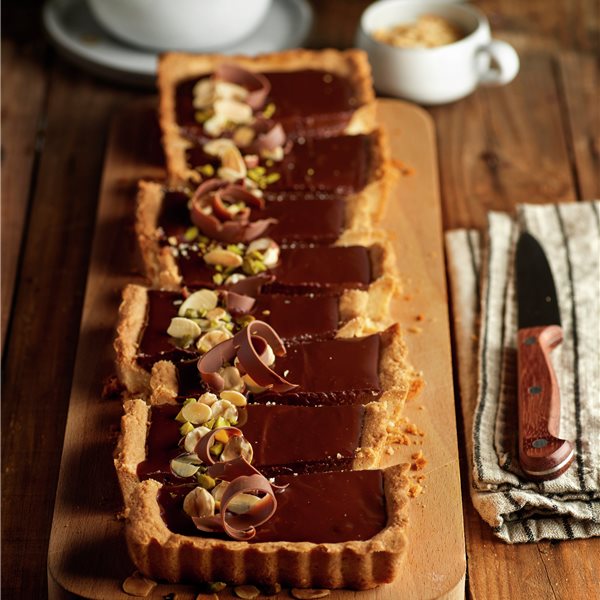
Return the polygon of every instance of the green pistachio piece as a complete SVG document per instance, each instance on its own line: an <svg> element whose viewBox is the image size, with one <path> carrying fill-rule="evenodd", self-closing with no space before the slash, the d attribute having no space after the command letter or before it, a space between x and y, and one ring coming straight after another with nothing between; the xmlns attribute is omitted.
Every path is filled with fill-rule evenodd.
<svg viewBox="0 0 600 600"><path fill-rule="evenodd" d="M222 452L224 448L224 444L220 442L216 442L210 449L210 453L215 456L219 456Z"/></svg>
<svg viewBox="0 0 600 600"><path fill-rule="evenodd" d="M184 234L184 239L188 242L190 242L197 238L199 232L197 227L189 227Z"/></svg>
<svg viewBox="0 0 600 600"><path fill-rule="evenodd" d="M214 425L214 429L216 429L222 427L226 427L230 426L230 422L228 420L221 416L219 416L216 420Z"/></svg>
<svg viewBox="0 0 600 600"><path fill-rule="evenodd" d="M194 427L191 423L186 421L180 428L180 435L185 436L192 431L193 431Z"/></svg>
<svg viewBox="0 0 600 600"><path fill-rule="evenodd" d="M216 482L213 478L206 474L202 473L197 473L196 478L199 485L205 489L210 490L216 486Z"/></svg>

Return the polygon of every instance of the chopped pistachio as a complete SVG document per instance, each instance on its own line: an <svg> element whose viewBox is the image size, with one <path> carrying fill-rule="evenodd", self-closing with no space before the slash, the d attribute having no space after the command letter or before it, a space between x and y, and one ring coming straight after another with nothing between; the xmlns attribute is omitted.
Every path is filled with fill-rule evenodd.
<svg viewBox="0 0 600 600"><path fill-rule="evenodd" d="M213 114L212 110L197 110L194 115L195 121L200 124L202 124L208 120Z"/></svg>
<svg viewBox="0 0 600 600"><path fill-rule="evenodd" d="M269 102L266 106L263 111L263 116L267 119L271 118L274 114L276 110L276 106L273 102Z"/></svg>
<svg viewBox="0 0 600 600"><path fill-rule="evenodd" d="M230 426L230 422L222 416L218 416L214 424L214 429ZM214 438L220 441L225 441L225 442L229 439L222 440L218 437Z"/></svg>
<svg viewBox="0 0 600 600"><path fill-rule="evenodd" d="M180 428L180 435L185 436L194 430L194 426L189 422L186 421Z"/></svg>
<svg viewBox="0 0 600 600"><path fill-rule="evenodd" d="M184 239L188 242L190 242L194 240L198 235L198 231L197 227L189 227L184 234Z"/></svg>
<svg viewBox="0 0 600 600"><path fill-rule="evenodd" d="M204 473L196 473L196 479L199 485L203 488L207 490L212 490L216 485L216 481L210 476Z"/></svg>
<svg viewBox="0 0 600 600"><path fill-rule="evenodd" d="M219 456L222 452L224 448L224 444L220 442L216 442L210 449L210 453L215 456Z"/></svg>
<svg viewBox="0 0 600 600"><path fill-rule="evenodd" d="M224 279L223 275L219 273L215 273L213 276L213 281L216 285L220 285L223 283Z"/></svg>

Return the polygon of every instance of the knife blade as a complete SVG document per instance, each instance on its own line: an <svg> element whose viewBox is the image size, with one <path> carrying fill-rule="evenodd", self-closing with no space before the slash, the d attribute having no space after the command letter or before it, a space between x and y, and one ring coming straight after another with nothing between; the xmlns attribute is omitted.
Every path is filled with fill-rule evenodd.
<svg viewBox="0 0 600 600"><path fill-rule="evenodd" d="M525 232L520 235L517 245L515 262L518 317L517 349L518 354L519 461L523 471L531 480L554 480L568 469L574 459L574 448L572 442L558 438L560 419L560 395L555 372L550 359L550 352L562 342L563 336L557 294L551 270L542 246L531 234Z"/></svg>

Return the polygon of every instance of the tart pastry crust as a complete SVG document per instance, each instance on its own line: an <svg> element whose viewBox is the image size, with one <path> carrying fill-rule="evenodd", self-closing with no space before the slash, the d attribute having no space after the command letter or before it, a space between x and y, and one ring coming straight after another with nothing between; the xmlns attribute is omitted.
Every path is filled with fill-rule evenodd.
<svg viewBox="0 0 600 600"><path fill-rule="evenodd" d="M175 582L227 581L233 583L279 584L296 587L368 589L394 580L406 546L407 465L398 465L384 469L384 489L387 513L387 526L369 540L336 543L288 542L263 542L251 544L236 541L187 536L172 533L161 518L157 495L162 485L151 479L134 486L126 513L126 536L130 555L137 568L147 577Z"/></svg>

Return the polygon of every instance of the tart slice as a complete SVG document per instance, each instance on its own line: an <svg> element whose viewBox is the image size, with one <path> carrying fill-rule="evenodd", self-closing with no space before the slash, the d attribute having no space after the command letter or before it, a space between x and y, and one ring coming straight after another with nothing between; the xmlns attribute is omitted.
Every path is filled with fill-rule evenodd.
<svg viewBox="0 0 600 600"><path fill-rule="evenodd" d="M200 141L213 136L214 128L206 124L210 117L210 94L215 92L209 81L220 66L239 68L259 74L259 78L240 76L233 70L233 79L225 72L224 83L236 82L251 93L266 85L269 89L255 101L257 94L253 97L253 117L271 120L283 126L287 134L293 137L321 136L369 131L373 128L375 120L370 68L365 54L357 50L338 51L334 50L315 51L293 50L274 54L266 54L252 58L243 56L201 55L171 53L161 56L158 72L158 84L160 95L160 122L163 133L163 141L169 161L184 140ZM233 89L225 85L222 90L215 90L225 95Z"/></svg>
<svg viewBox="0 0 600 600"><path fill-rule="evenodd" d="M251 404L233 409L227 406L233 420L253 449L252 464L267 477L282 474L320 472L324 471L373 468L378 466L385 446L389 421L388 406L382 402L374 402L364 406L305 407ZM196 483L204 480L203 470L198 469L182 473L177 470L177 457L187 458L203 435L218 426L226 426L224 418L216 419L207 411L208 420L188 425L181 415L183 405L177 402L149 406L142 399L126 400L121 424L121 434L115 456L115 464L124 498L128 497L139 480L153 479L166 484ZM223 405L217 405L220 412Z"/></svg>
<svg viewBox="0 0 600 600"><path fill-rule="evenodd" d="M381 329L389 324L388 307L392 296L397 288L396 279L384 276L366 291L348 290L339 295L288 295L259 293L253 306L245 316L233 317L226 309L226 305L214 291L208 291L207 295L212 302L216 301L213 319L194 319L201 324L191 338L174 337L170 328L173 320L186 315L184 296L179 292L155 290L130 283L123 291L123 299L119 311L119 322L114 346L117 357L117 368L121 381L131 393L146 394L149 389L151 367L159 360L167 360L175 363L200 357L199 345L206 346L208 333L225 328L233 334L251 318L258 318L270 324L285 341L333 338L341 328L362 333Z"/></svg>
<svg viewBox="0 0 600 600"><path fill-rule="evenodd" d="M183 508L184 501L192 488L184 486L165 486L148 479L135 487L127 506L126 534L130 555L137 568L146 576L156 579L185 582L226 581L234 584L251 583L302 587L367 589L394 580L405 546L407 490L406 466L399 465L382 470L335 472L278 477L275 484L287 486L277 497L277 507L272 517L256 529L256 535L249 541L237 541L197 531Z"/></svg>

